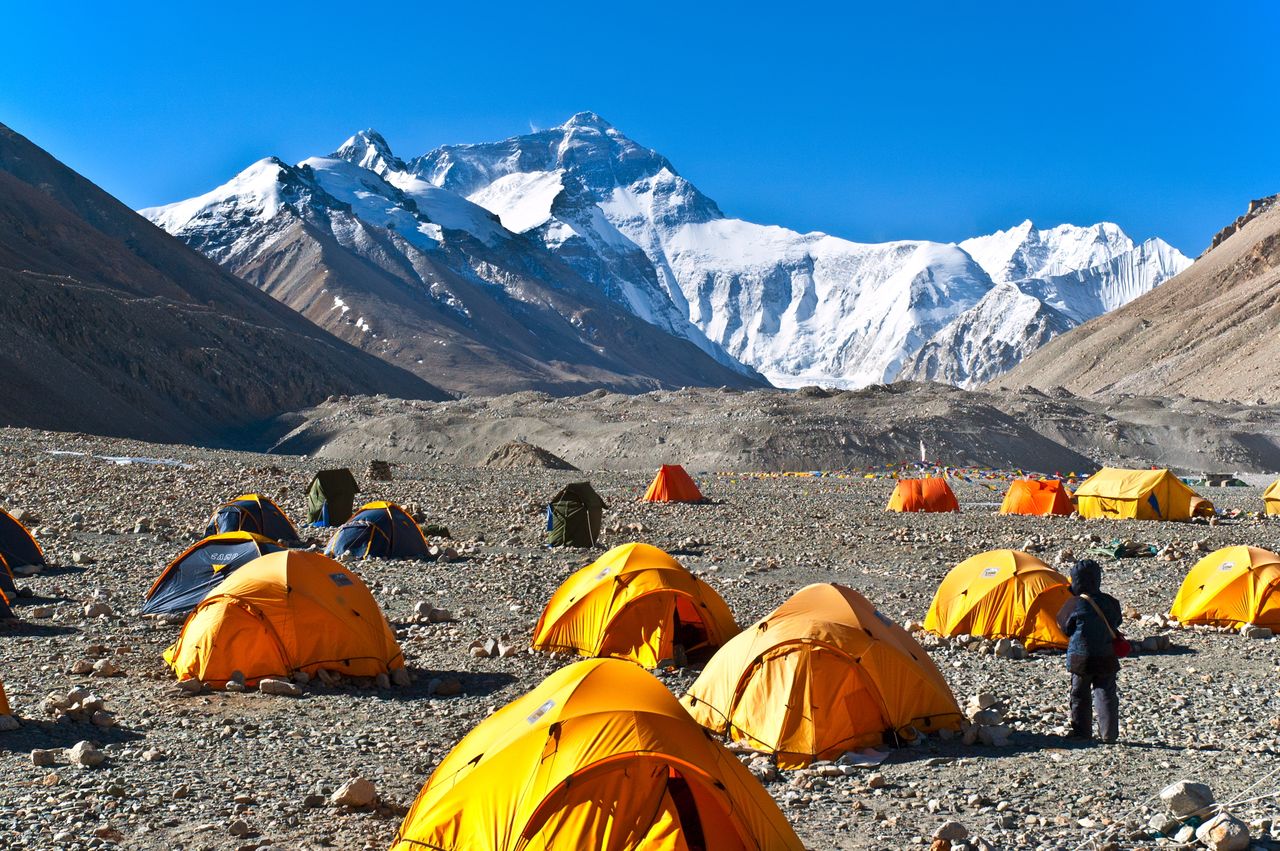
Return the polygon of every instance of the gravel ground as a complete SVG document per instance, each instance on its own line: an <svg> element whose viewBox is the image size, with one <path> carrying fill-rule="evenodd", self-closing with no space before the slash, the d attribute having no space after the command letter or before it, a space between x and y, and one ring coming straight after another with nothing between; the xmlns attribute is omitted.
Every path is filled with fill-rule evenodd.
<svg viewBox="0 0 1280 851"><path fill-rule="evenodd" d="M120 847L144 849L385 848L430 770L461 736L496 707L529 690L563 661L521 653L502 659L472 658L471 641L504 635L524 646L545 601L564 578L594 555L541 549L541 500L582 473L397 464L392 483L365 482L362 459L350 463L371 498L390 498L451 529L458 562L355 562L401 637L413 684L392 689L308 686L301 699L232 692L185 696L160 658L180 628L139 618L141 596L167 561L196 538L215 504L248 490L275 496L295 520L304 516L304 489L317 464L307 459L144 444L70 434L0 429L0 507L26 510L54 568L22 582L34 595L17 606L24 620L0 631L0 675L23 726L0 737L0 849ZM1153 797L1165 784L1184 777L1208 782L1222 802L1255 797L1232 811L1253 822L1276 817L1280 770L1280 712L1276 678L1280 640L1251 640L1232 634L1177 629L1170 650L1128 659L1121 674L1122 742L1112 746L1069 746L1062 738L1067 679L1061 655L1038 655L1021 662L949 647L931 651L961 703L980 690L999 696L1014 732L1010 747L992 748L935 740L897 751L875 772L831 779L790 771L767 786L811 849L924 847L937 824L953 818L995 848L1059 848L1157 845L1139 831L1160 807ZM723 594L741 624L750 623L808 582L835 581L853 586L899 621L922 620L937 583L953 564L981 550L1037 543L1047 561L1089 534L1174 546L1175 560L1133 559L1106 564L1105 586L1133 615L1165 612L1200 546L1252 545L1280 550L1280 523L1251 518L1214 525L1005 518L994 514L998 494L960 482L961 515L897 516L882 512L892 483L881 480L716 475L701 482L713 505L656 507L637 504L650 473L607 472L589 476L612 507L606 518L610 545L637 538L674 552ZM80 685L103 697L114 727L41 716L42 698ZM33 765L31 750L68 747L84 739L101 746L107 760L95 769ZM348 811L318 801L358 773L375 783L380 806ZM1213 491L1218 508L1258 509L1259 488ZM76 661L106 657L123 672L111 677L71 674ZM433 625L412 622L418 600L452 611L457 620ZM172 458L190 467L113 463L93 455ZM429 695L430 681L458 679L458 696ZM661 676L677 694L693 680L693 671ZM86 618L85 605L105 600L113 614ZM1133 620L1126 630L1139 637L1159 630Z"/></svg>

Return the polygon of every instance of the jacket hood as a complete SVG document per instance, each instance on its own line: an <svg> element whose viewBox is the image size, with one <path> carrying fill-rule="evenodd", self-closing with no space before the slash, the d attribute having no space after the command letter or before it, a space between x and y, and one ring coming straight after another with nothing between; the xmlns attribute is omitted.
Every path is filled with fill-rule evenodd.
<svg viewBox="0 0 1280 851"><path fill-rule="evenodd" d="M1070 590L1075 595L1087 594L1096 595L1101 593L1101 587L1102 569L1098 562L1091 560L1082 560L1076 562L1072 570Z"/></svg>

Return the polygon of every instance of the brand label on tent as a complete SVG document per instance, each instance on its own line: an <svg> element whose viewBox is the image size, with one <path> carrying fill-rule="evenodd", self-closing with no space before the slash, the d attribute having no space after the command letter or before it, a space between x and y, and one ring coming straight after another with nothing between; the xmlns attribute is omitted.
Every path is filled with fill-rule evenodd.
<svg viewBox="0 0 1280 851"><path fill-rule="evenodd" d="M212 551L208 551L208 556L211 561L215 563L215 569L220 569L220 567L232 561L237 557L237 553L233 551L222 552Z"/></svg>
<svg viewBox="0 0 1280 851"><path fill-rule="evenodd" d="M329 575L334 584L340 587L349 586L353 584L350 578L346 574L340 573L334 573Z"/></svg>
<svg viewBox="0 0 1280 851"><path fill-rule="evenodd" d="M999 567L990 567L982 570L981 576L985 578L993 578L999 574Z"/></svg>
<svg viewBox="0 0 1280 851"><path fill-rule="evenodd" d="M1234 569L1235 565L1233 561L1226 561L1221 564L1219 568L1220 571L1228 571Z"/></svg>
<svg viewBox="0 0 1280 851"><path fill-rule="evenodd" d="M603 579L609 575L612 569L613 568L607 567L601 570L597 575L597 580Z"/></svg>
<svg viewBox="0 0 1280 851"><path fill-rule="evenodd" d="M555 700L549 700L540 706L526 719L528 724L532 725L550 710L555 704Z"/></svg>

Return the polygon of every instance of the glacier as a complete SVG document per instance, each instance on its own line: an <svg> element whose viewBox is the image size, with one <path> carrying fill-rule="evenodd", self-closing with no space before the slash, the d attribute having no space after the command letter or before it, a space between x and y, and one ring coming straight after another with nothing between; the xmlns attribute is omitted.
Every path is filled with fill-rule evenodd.
<svg viewBox="0 0 1280 851"><path fill-rule="evenodd" d="M1032 221L954 244L917 240L864 244L817 232L804 233L729 217L658 152L639 145L595 113L582 112L556 127L493 142L444 146L405 161L372 129L355 134L330 155L291 166L264 159L212 193L142 213L221 262L237 249L228 235L238 217L269 218L305 196L323 193L359 224L387 231L424 254L451 245L451 234L465 233L474 241L460 247L471 275L538 245L627 312L700 350L727 367L763 376L776 386L820 385L853 388L905 378L974 386L998 376L1057 334L1133 300L1188 267L1191 261L1159 238L1136 244L1115 223L1037 228Z"/></svg>

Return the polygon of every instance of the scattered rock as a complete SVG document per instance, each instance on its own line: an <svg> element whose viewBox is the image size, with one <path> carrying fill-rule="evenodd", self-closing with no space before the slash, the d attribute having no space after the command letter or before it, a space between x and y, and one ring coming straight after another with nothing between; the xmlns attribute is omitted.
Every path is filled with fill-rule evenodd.
<svg viewBox="0 0 1280 851"><path fill-rule="evenodd" d="M259 681L258 690L264 694L282 696L297 697L303 694L302 688L288 680L273 678L264 678Z"/></svg>
<svg viewBox="0 0 1280 851"><path fill-rule="evenodd" d="M376 790L373 783L362 777L356 777L348 781L333 794L329 801L335 806L343 806L357 808L371 805L376 799Z"/></svg>
<svg viewBox="0 0 1280 851"><path fill-rule="evenodd" d="M70 764L83 769L99 767L106 759L105 755L90 742L81 740L66 752L66 758Z"/></svg>
<svg viewBox="0 0 1280 851"><path fill-rule="evenodd" d="M1208 812L1215 802L1212 790L1205 784L1191 781L1181 780L1167 786L1160 792L1159 797L1173 815L1183 818L1202 815Z"/></svg>

